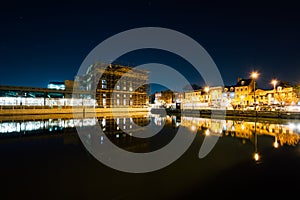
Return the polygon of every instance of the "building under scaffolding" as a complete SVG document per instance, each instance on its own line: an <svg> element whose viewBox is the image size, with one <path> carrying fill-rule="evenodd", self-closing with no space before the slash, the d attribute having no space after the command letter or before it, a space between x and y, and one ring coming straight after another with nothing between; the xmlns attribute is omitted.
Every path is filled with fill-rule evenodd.
<svg viewBox="0 0 300 200"><path fill-rule="evenodd" d="M148 98L149 88L149 72L145 70L136 69L131 67L112 64L95 63L89 67L87 71L84 75L76 77L76 82L78 82L81 90L87 90L93 93L99 107L107 108L112 107L143 107L147 106L149 102Z"/></svg>

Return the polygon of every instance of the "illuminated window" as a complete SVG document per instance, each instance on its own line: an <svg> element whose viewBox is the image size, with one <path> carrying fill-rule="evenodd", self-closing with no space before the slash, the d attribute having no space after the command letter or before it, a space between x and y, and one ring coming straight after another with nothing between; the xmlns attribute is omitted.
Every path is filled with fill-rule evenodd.
<svg viewBox="0 0 300 200"><path fill-rule="evenodd" d="M107 89L107 82L104 78L102 81L102 89Z"/></svg>

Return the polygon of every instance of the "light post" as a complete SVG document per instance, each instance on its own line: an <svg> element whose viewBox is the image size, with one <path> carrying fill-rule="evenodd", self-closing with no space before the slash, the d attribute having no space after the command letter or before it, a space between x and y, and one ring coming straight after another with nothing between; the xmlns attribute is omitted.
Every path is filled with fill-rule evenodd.
<svg viewBox="0 0 300 200"><path fill-rule="evenodd" d="M278 82L276 79L273 79L271 82L272 85L273 83L274 91L274 104L275 102L275 96L276 90L276 86Z"/></svg>
<svg viewBox="0 0 300 200"><path fill-rule="evenodd" d="M204 89L204 90L206 93L206 95L207 99L206 99L209 104L209 96L208 91L209 93L209 87L207 85Z"/></svg>
<svg viewBox="0 0 300 200"><path fill-rule="evenodd" d="M255 92L256 88L256 79L257 79L259 75L258 72L253 72L252 71L251 76L254 81L254 109L256 113L256 117L257 116L256 107L256 96Z"/></svg>

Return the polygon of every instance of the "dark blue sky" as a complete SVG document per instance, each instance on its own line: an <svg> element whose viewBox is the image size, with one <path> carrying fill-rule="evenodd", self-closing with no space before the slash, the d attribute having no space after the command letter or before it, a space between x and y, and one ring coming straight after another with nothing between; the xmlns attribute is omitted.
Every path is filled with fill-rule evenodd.
<svg viewBox="0 0 300 200"><path fill-rule="evenodd" d="M181 32L193 38L206 49L213 59L220 71L226 85L235 84L238 77L248 78L250 73L254 68L262 74L258 80L258 85L265 88L271 87L270 80L274 77L280 80L287 80L293 83L299 82L300 62L300 7L295 3L284 1L277 3L261 3L253 1L193 1L168 1L164 2L156 1L139 1L119 2L112 0L104 2L100 1L80 1L76 2L68 1L46 1L13 1L1 3L0 10L0 51L1 55L0 64L1 68L0 79L0 85L15 85L45 87L49 81L62 81L66 79L73 79L83 60L92 49L105 39L122 31L133 28L151 26L170 28ZM165 54L155 51L142 51L120 58L121 62L138 64L154 61L172 65L184 69L184 62L177 62L173 55ZM185 71L187 76L191 76L190 80L200 84L201 80L191 71Z"/></svg>

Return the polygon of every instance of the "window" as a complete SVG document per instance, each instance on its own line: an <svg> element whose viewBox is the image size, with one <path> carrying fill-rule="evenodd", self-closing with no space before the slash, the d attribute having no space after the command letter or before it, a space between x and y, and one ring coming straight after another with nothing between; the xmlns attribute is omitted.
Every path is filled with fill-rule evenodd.
<svg viewBox="0 0 300 200"><path fill-rule="evenodd" d="M107 89L107 81L104 79L101 80L102 84L102 89Z"/></svg>
<svg viewBox="0 0 300 200"><path fill-rule="evenodd" d="M123 84L123 90L124 90L128 89L126 87L126 81L124 81Z"/></svg>
<svg viewBox="0 0 300 200"><path fill-rule="evenodd" d="M118 84L116 87L117 90L120 90L120 86Z"/></svg>

